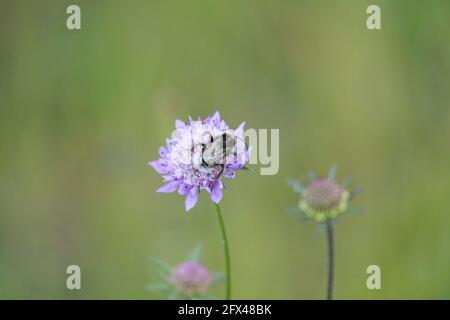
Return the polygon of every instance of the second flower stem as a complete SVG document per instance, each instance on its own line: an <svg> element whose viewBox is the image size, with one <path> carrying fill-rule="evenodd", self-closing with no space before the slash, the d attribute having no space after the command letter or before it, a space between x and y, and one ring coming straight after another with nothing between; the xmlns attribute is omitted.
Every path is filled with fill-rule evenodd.
<svg viewBox="0 0 450 320"><path fill-rule="evenodd" d="M226 233L225 226L223 218L219 204L215 204L221 230L222 240L223 247L224 249L226 276L226 300L230 300L231 298L231 270L230 257L229 250L228 241Z"/></svg>
<svg viewBox="0 0 450 320"><path fill-rule="evenodd" d="M331 219L326 220L327 236L328 258L328 276L327 295L327 299L332 301L333 295L334 272L334 240L333 227Z"/></svg>

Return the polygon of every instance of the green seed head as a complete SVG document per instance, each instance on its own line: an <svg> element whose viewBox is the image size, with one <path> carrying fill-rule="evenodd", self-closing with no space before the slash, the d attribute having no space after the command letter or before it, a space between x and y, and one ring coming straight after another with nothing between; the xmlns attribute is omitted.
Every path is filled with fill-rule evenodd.
<svg viewBox="0 0 450 320"><path fill-rule="evenodd" d="M349 193L338 184L335 180L328 178L324 178L322 179L315 179L304 189L302 199L300 200L299 207L306 213L308 217L320 222L324 221L330 218L334 218L339 214L346 211L349 197Z"/></svg>

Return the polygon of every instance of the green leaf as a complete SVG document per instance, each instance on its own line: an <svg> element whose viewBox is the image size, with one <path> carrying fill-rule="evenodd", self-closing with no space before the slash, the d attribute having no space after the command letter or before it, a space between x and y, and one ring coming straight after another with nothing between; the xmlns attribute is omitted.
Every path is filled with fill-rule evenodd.
<svg viewBox="0 0 450 320"><path fill-rule="evenodd" d="M193 261L197 262L199 261L203 250L203 246L201 243L197 243L192 250L188 255L186 259L188 261Z"/></svg>
<svg viewBox="0 0 450 320"><path fill-rule="evenodd" d="M301 214L299 222L300 220L300 223L305 223L309 221L310 219L302 210Z"/></svg>
<svg viewBox="0 0 450 320"><path fill-rule="evenodd" d="M181 294L182 293L179 293L174 287L174 290L169 293L168 296L168 300L177 300L181 298L183 298Z"/></svg>
<svg viewBox="0 0 450 320"><path fill-rule="evenodd" d="M347 211L347 213L357 215L365 213L365 209L361 208L349 208Z"/></svg>
<svg viewBox="0 0 450 320"><path fill-rule="evenodd" d="M285 210L287 214L292 215L296 215L300 213L301 213L301 211L299 207L297 206L288 208Z"/></svg>
<svg viewBox="0 0 450 320"><path fill-rule="evenodd" d="M349 200L353 199L354 197L363 192L363 187L360 186L354 189L354 190L350 192L350 195Z"/></svg>
<svg viewBox="0 0 450 320"><path fill-rule="evenodd" d="M303 189L301 182L295 179L289 178L287 182L288 182L288 184L294 191L295 192L301 194Z"/></svg>
<svg viewBox="0 0 450 320"><path fill-rule="evenodd" d="M152 284L147 284L145 288L146 290L147 291L155 293L158 292L168 292L174 288L167 283L156 283Z"/></svg>
<svg viewBox="0 0 450 320"><path fill-rule="evenodd" d="M307 174L307 176L310 182L316 179L316 176L314 171L313 170L309 170Z"/></svg>
<svg viewBox="0 0 450 320"><path fill-rule="evenodd" d="M354 179L350 176L347 177L343 180L341 184L344 189L345 189L349 188L353 180Z"/></svg>
<svg viewBox="0 0 450 320"><path fill-rule="evenodd" d="M337 165L332 165L329 170L328 177L330 179L335 180L336 178L337 169L338 169Z"/></svg>
<svg viewBox="0 0 450 320"><path fill-rule="evenodd" d="M148 259L148 263L150 263L154 268L156 273L160 279L164 281L168 281L168 278L172 271L172 267L167 263L161 259L155 258L154 259L153 257Z"/></svg>
<svg viewBox="0 0 450 320"><path fill-rule="evenodd" d="M308 221L309 219L305 212L302 210L297 206L295 207L293 207L286 209L286 213L289 215L296 216L294 217L300 218L300 222L303 223Z"/></svg>
<svg viewBox="0 0 450 320"><path fill-rule="evenodd" d="M152 264L153 265L162 270L166 271L170 273L172 270L172 268L168 263L161 259L153 257L152 257L148 259L148 263Z"/></svg>
<svg viewBox="0 0 450 320"><path fill-rule="evenodd" d="M225 282L226 278L225 274L218 272L220 273L215 273L213 276L213 285Z"/></svg>

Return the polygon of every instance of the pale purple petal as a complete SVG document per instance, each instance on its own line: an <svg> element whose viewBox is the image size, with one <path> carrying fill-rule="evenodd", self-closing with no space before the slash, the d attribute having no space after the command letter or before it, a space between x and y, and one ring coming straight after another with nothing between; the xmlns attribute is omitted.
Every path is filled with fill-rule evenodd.
<svg viewBox="0 0 450 320"><path fill-rule="evenodd" d="M182 129L186 127L186 125L183 121L176 119L175 123L175 127L178 129Z"/></svg>
<svg viewBox="0 0 450 320"><path fill-rule="evenodd" d="M157 188L156 192L165 193L170 193L175 191L178 190L179 186L181 182L176 180L175 181L171 181L165 184L158 189Z"/></svg>
<svg viewBox="0 0 450 320"><path fill-rule="evenodd" d="M229 129L229 128L225 121L222 120L220 124L220 128L218 129L223 130L224 130L224 131L228 129Z"/></svg>
<svg viewBox="0 0 450 320"><path fill-rule="evenodd" d="M170 170L166 161L161 159L160 160L152 161L147 164L151 166L160 174L167 174Z"/></svg>
<svg viewBox="0 0 450 320"><path fill-rule="evenodd" d="M245 156L245 162L248 162L252 151L251 145L248 149L247 151L246 149Z"/></svg>
<svg viewBox="0 0 450 320"><path fill-rule="evenodd" d="M168 175L164 175L162 176L163 178L163 182L167 182L175 180L174 179L173 175L169 174Z"/></svg>
<svg viewBox="0 0 450 320"><path fill-rule="evenodd" d="M239 125L237 129L234 130L234 134L239 137L242 138L243 138L244 131L244 127L246 123L245 121L243 122Z"/></svg>
<svg viewBox="0 0 450 320"><path fill-rule="evenodd" d="M166 158L166 156L168 152L167 148L162 146L162 147L159 148L159 154L161 158Z"/></svg>
<svg viewBox="0 0 450 320"><path fill-rule="evenodd" d="M228 165L225 167L229 170L233 170L236 171L241 169L243 168L245 164L241 163L233 163Z"/></svg>
<svg viewBox="0 0 450 320"><path fill-rule="evenodd" d="M191 190L187 195L185 201L185 210L188 211L193 208L196 204L198 199L198 188L195 187L191 189Z"/></svg>
<svg viewBox="0 0 450 320"><path fill-rule="evenodd" d="M211 124L212 122L213 127L218 126L219 126L221 121L220 118L220 114L217 110L216 112L211 119Z"/></svg>
<svg viewBox="0 0 450 320"><path fill-rule="evenodd" d="M181 195L187 195L190 191L192 188L192 186L190 185L188 185L184 183L183 183L179 186L178 193Z"/></svg>
<svg viewBox="0 0 450 320"><path fill-rule="evenodd" d="M224 174L223 172L224 177L230 179L234 179L235 177L235 171L233 170L224 170Z"/></svg>
<svg viewBox="0 0 450 320"><path fill-rule="evenodd" d="M210 192L210 196L211 200L215 203L219 203L220 202L222 198L223 192L222 193L223 186L222 182L219 180L217 180L212 187Z"/></svg>

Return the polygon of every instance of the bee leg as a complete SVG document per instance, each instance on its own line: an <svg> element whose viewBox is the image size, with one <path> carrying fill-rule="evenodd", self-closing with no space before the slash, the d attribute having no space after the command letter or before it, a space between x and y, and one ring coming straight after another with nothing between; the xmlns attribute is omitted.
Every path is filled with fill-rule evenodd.
<svg viewBox="0 0 450 320"><path fill-rule="evenodd" d="M225 165L221 164L220 166L221 166L220 172L216 175L215 180L216 182L219 178L220 180L220 178L224 171Z"/></svg>

